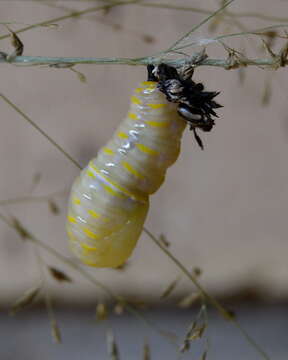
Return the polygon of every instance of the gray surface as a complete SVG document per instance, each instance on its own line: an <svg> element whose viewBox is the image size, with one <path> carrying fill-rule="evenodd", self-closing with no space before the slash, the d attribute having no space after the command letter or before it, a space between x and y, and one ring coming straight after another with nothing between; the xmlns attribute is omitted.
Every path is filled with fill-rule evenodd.
<svg viewBox="0 0 288 360"><path fill-rule="evenodd" d="M63 311L58 311L57 317L62 329L63 339L63 345L55 345L51 343L48 320L44 310L36 310L19 314L15 317L9 317L2 313L0 325L1 334L0 359L4 360L65 359L73 360L108 359L105 342L105 333L108 328L112 328L120 348L121 359L127 360L142 359L142 348L145 337L149 342L152 349L152 359L158 359L174 360L179 359L174 347L168 343L166 339L158 335L140 321L129 315L111 318L107 321L97 323L93 320L94 307L87 309L67 309ZM288 310L286 306L267 306L265 307L243 307L237 310L238 317L245 328L270 355L272 360L282 360L287 359L288 340L287 331ZM242 337L238 330L214 313L210 311L208 333L210 345L208 359L215 360L255 360L261 358ZM193 311L181 311L170 308L162 311L156 310L146 312L145 316L162 327L177 334L182 337L187 327L195 315ZM199 359L201 354L201 342L195 342L190 352L180 359Z"/></svg>

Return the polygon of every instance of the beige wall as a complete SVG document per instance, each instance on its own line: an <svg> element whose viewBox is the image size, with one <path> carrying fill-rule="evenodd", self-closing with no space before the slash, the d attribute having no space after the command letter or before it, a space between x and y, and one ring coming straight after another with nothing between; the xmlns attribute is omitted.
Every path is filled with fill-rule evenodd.
<svg viewBox="0 0 288 360"><path fill-rule="evenodd" d="M226 293L248 284L263 286L272 297L288 296L287 227L288 197L287 183L288 178L287 157L288 145L287 90L287 69L275 72L255 68L245 69L245 84L240 85L237 71L202 67L195 73L195 80L204 82L208 89L222 91L218 101L225 106L219 111L221 115L213 132L202 136L206 146L204 153L198 149L191 134L187 131L184 136L182 153L178 162L169 171L165 184L152 199L147 225L155 234L164 233L171 242L171 250L189 267L196 265L204 269L203 282L214 292ZM0 65L1 91L13 101L53 138L84 165L106 141L125 114L131 89L147 75L143 67L89 65L76 67L87 76L87 84L81 83L72 71L52 69L45 66L24 68L8 65ZM131 57L147 55L165 48L202 19L204 15L129 6L112 10L105 21L122 24L123 31L115 31L112 27L97 20L100 14L62 22L58 29L37 28L21 34L26 55L69 56L112 56ZM33 176L40 171L42 180L32 194L43 194L69 188L78 170L5 103L1 100L0 165L0 199L28 195L31 191ZM159 294L161 289L174 277L178 270L147 237L143 235L125 272L120 273L110 270L90 270L93 274L115 289L141 295ZM32 246L19 240L14 231L1 223L0 230L0 272L1 302L10 299L37 281L39 273ZM42 240L69 256L64 226L65 220L65 199L57 200L63 212L58 216L51 215L45 202L9 206L1 211L6 214L13 213ZM27 1L0 1L0 21L17 21L23 23L32 23L62 15L66 11ZM63 287L50 283L59 296L89 298L95 295L95 289L79 277L78 283ZM271 1L241 1L234 9L240 11L270 12ZM261 96L266 78L271 82L273 90L270 106L264 107L261 103ZM278 0L272 14L287 14L287 4ZM272 23L251 19L246 23L252 28L271 25ZM207 50L212 57L225 56L223 49L213 46ZM139 34L155 35L155 43L144 42ZM46 261L63 269L63 265L43 252ZM249 53L255 55L255 48L260 47L260 40L248 45ZM244 47L244 39L234 39L230 44L238 48ZM7 51L11 48L8 40L1 40L0 50ZM76 2L64 1L57 3L76 8ZM206 26L196 36L208 36ZM193 5L204 7L203 2L194 0ZM182 286L188 289L190 285L183 280ZM210 4L214 8L215 2L205 2L206 8ZM225 28L229 31L238 31L238 28ZM223 26L218 29L218 33L225 31ZM14 25L13 30L23 25ZM0 33L6 33L3 26ZM81 8L92 5L88 3Z"/></svg>

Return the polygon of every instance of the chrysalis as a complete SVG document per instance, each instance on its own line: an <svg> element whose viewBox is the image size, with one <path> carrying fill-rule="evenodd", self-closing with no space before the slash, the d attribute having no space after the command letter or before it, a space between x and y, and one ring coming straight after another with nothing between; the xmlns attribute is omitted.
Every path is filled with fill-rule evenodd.
<svg viewBox="0 0 288 360"><path fill-rule="evenodd" d="M129 110L127 116L118 128L110 141L99 151L98 156L90 161L74 182L70 196L67 225L67 230L72 251L81 261L87 265L98 267L117 267L125 262L133 250L140 235L149 207L149 196L158 190L165 178L166 170L178 159L182 134L188 121L199 145L203 147L202 143L196 131L197 127L204 131L210 131L215 123L211 117L216 115L213 109L221 106L211 99L219 93L213 92L205 92L202 84L197 84L191 79L193 71L185 69L178 71L174 68L161 63L158 67L148 66L148 81L141 82L133 93Z"/></svg>

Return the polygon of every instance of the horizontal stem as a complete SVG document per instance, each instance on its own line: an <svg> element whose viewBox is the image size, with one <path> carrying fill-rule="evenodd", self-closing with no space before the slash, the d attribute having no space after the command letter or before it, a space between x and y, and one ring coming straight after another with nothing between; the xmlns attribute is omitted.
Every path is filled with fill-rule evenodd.
<svg viewBox="0 0 288 360"><path fill-rule="evenodd" d="M0 63L18 64L25 65L30 65L34 66L39 65L49 65L56 68L64 68L79 64L91 64L98 65L103 64L124 65L136 65L159 64L161 61L172 66L180 66L188 63L191 58L181 58L176 60L168 59L164 61L162 59L150 57L140 58L114 58L116 57L108 58L98 58L90 57L92 58L74 57L55 57L33 56L17 56L8 62L4 57L0 58ZM277 59L269 58L257 58L251 59L242 57L238 64L233 66L233 69L243 66L268 66L266 67L277 65ZM230 64L229 59L224 59L206 58L196 65L199 66L209 66L229 68ZM284 64L287 65L288 61Z"/></svg>

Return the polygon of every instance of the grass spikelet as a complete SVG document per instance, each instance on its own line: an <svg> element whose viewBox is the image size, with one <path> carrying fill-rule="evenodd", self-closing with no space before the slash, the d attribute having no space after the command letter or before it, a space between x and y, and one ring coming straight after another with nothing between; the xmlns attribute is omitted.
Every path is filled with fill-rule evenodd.
<svg viewBox="0 0 288 360"><path fill-rule="evenodd" d="M186 309L190 307L196 303L201 297L201 294L199 293L194 293L194 292L185 296L181 299L180 300L177 304L178 307L184 309Z"/></svg>
<svg viewBox="0 0 288 360"><path fill-rule="evenodd" d="M119 315L123 315L125 308L125 303L123 302L117 302L114 307L114 312L115 314L121 316Z"/></svg>
<svg viewBox="0 0 288 360"><path fill-rule="evenodd" d="M143 348L143 360L151 360L151 352L149 344L146 342L145 341Z"/></svg>
<svg viewBox="0 0 288 360"><path fill-rule="evenodd" d="M48 205L49 209L52 214L57 215L60 213L60 210L58 206L54 200L50 199L49 201L48 199Z"/></svg>
<svg viewBox="0 0 288 360"><path fill-rule="evenodd" d="M80 81L80 82L85 83L87 83L87 79L85 75L81 72L72 67L70 67L70 70L74 72L77 76Z"/></svg>
<svg viewBox="0 0 288 360"><path fill-rule="evenodd" d="M60 329L54 318L50 323L51 329L51 333L53 340L54 338L55 343L60 344L62 343L62 337Z"/></svg>
<svg viewBox="0 0 288 360"><path fill-rule="evenodd" d="M10 34L11 38L11 43L14 49L14 51L10 54L7 57L7 61L13 60L16 56L21 56L23 53L24 49L24 45L20 39L15 32L14 32L6 25L5 25Z"/></svg>
<svg viewBox="0 0 288 360"><path fill-rule="evenodd" d="M264 107L265 106L269 105L271 99L272 93L271 81L266 81L262 92L261 103Z"/></svg>
<svg viewBox="0 0 288 360"><path fill-rule="evenodd" d="M12 306L10 310L10 314L13 315L14 315L18 312L32 305L39 293L41 289L41 286L38 285L24 292L24 294L17 300L15 302Z"/></svg>
<svg viewBox="0 0 288 360"><path fill-rule="evenodd" d="M107 343L107 348L108 354L110 358L110 360L120 360L120 357L118 347L113 334L110 330L108 333L107 331L107 335L106 339Z"/></svg>
<svg viewBox="0 0 288 360"><path fill-rule="evenodd" d="M16 217L12 217L11 220L12 225L17 232L21 239L22 238L24 240L29 239L31 238L31 234L29 232Z"/></svg>
<svg viewBox="0 0 288 360"><path fill-rule="evenodd" d="M50 265L48 268L49 272L53 279L59 282L72 282L71 276L70 278L66 273L65 273L61 270L58 269L54 267L50 267Z"/></svg>
<svg viewBox="0 0 288 360"><path fill-rule="evenodd" d="M180 352L183 353L189 350L192 342L196 340L201 339L207 327L207 324L205 316L206 312L206 308L204 304L203 306L201 306L200 310L195 320L194 319L188 328L188 329L184 337L184 341L180 347Z"/></svg>
<svg viewBox="0 0 288 360"><path fill-rule="evenodd" d="M180 280L181 280L181 276L180 275L178 276L165 288L160 297L160 299L164 299L171 295L171 294L177 286Z"/></svg>
<svg viewBox="0 0 288 360"><path fill-rule="evenodd" d="M96 317L97 321L102 321L107 319L108 317L108 309L106 304L102 302L99 302L96 307Z"/></svg>
<svg viewBox="0 0 288 360"><path fill-rule="evenodd" d="M159 239L160 242L163 246L168 247L170 246L170 242L169 242L164 234L160 234Z"/></svg>

